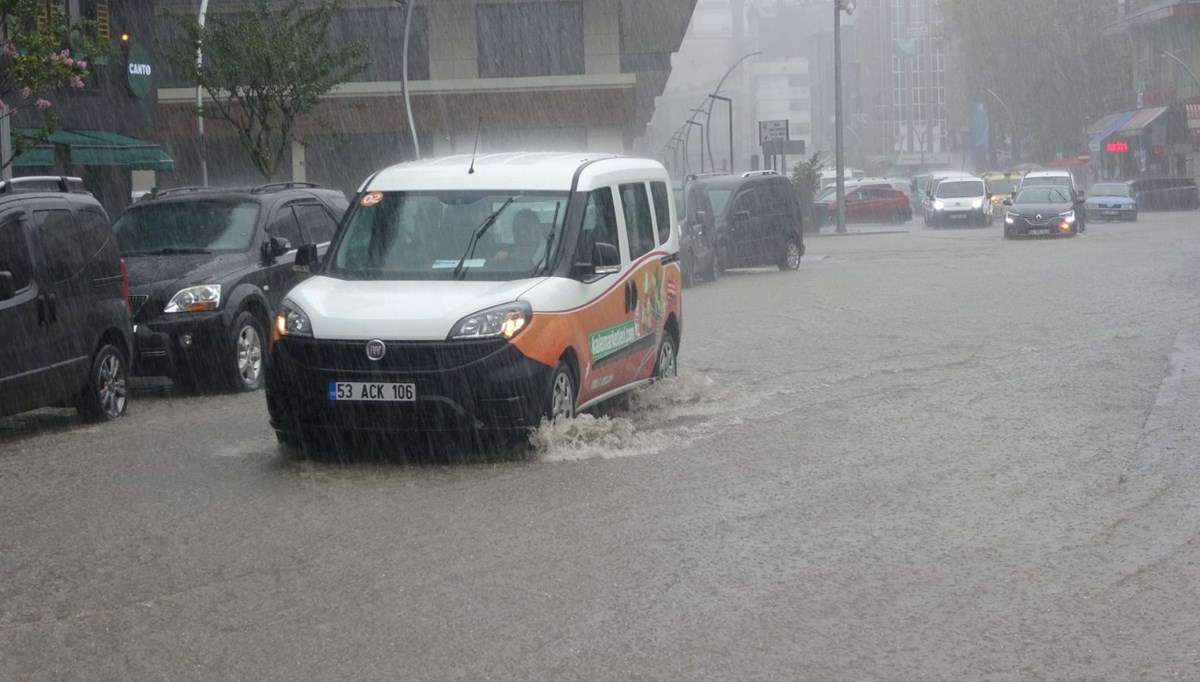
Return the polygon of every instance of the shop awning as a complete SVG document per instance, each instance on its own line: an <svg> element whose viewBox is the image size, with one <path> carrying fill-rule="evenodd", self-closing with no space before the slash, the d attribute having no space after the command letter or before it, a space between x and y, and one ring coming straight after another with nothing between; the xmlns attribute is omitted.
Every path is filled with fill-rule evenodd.
<svg viewBox="0 0 1200 682"><path fill-rule="evenodd" d="M1090 136L1089 149L1093 152L1098 152L1107 138L1124 125L1137 114L1139 110L1132 110L1123 113L1113 114L1105 117L1088 127L1086 133Z"/></svg>
<svg viewBox="0 0 1200 682"><path fill-rule="evenodd" d="M1187 103L1186 108L1187 126L1189 131L1200 130L1200 103Z"/></svg>
<svg viewBox="0 0 1200 682"><path fill-rule="evenodd" d="M1168 106L1139 109L1136 114L1115 132L1120 135L1125 136L1133 136L1143 134L1148 126L1154 122L1168 110Z"/></svg>
<svg viewBox="0 0 1200 682"><path fill-rule="evenodd" d="M134 170L174 171L174 161L157 145L130 137L105 131L80 130L76 131L60 131L53 133L47 141L16 158L12 164L16 167L46 167L54 165L54 145L64 145L70 148L70 158L72 165L91 166L126 166ZM19 129L18 133L30 138L37 132L32 129Z"/></svg>

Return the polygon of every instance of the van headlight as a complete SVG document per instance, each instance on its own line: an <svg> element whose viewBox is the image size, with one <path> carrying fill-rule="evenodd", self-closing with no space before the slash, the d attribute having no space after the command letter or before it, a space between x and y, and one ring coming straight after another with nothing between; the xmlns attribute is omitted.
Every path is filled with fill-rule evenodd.
<svg viewBox="0 0 1200 682"><path fill-rule="evenodd" d="M981 209L984 204L984 198L979 198L974 201L972 205L973 209Z"/></svg>
<svg viewBox="0 0 1200 682"><path fill-rule="evenodd" d="M933 204L933 209L937 211L944 210L945 206L944 202L940 200L936 200Z"/></svg>
<svg viewBox="0 0 1200 682"><path fill-rule="evenodd" d="M313 337L311 321L306 313L290 300L285 300L275 320L274 331L277 338L290 335L301 337Z"/></svg>
<svg viewBox="0 0 1200 682"><path fill-rule="evenodd" d="M1060 214L1060 216L1065 222L1070 223L1075 223L1075 210L1071 210Z"/></svg>
<svg viewBox="0 0 1200 682"><path fill-rule="evenodd" d="M477 339L501 337L505 339L512 339L530 324L532 313L530 305L522 300L483 310L463 318L453 326L449 339Z"/></svg>
<svg viewBox="0 0 1200 682"><path fill-rule="evenodd" d="M218 308L221 300L221 284L210 284L190 287L180 290L173 296L164 309L163 313L172 313L210 311Z"/></svg>

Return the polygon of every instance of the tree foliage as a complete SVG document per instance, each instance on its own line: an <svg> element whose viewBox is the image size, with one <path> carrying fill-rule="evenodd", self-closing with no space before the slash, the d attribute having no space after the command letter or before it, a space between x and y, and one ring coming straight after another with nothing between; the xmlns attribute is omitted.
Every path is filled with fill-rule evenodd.
<svg viewBox="0 0 1200 682"><path fill-rule="evenodd" d="M64 15L38 13L45 10L45 3L34 0L0 0L0 117L12 122L18 115L27 122L32 117L38 128L31 136L18 135L13 138L13 154L0 160L0 168L8 167L16 157L48 139L57 129L58 122L51 100L65 88L82 89L88 72L88 60L108 53L107 44L86 37L87 22L70 23Z"/></svg>
<svg viewBox="0 0 1200 682"><path fill-rule="evenodd" d="M1010 108L1022 146L1022 160L1050 160L1056 153L1075 154L1085 142L1083 131L1088 122L1128 105L1132 88L1129 41L1119 34L1107 34L1105 29L1116 21L1117 3L1088 0L947 0L941 4L946 16L946 33L954 38L958 53L964 56L969 98L986 102L995 141L1015 133L1004 107L983 88L991 89Z"/></svg>
<svg viewBox="0 0 1200 682"><path fill-rule="evenodd" d="M232 126L254 165L267 180L274 177L293 140L297 119L316 110L321 97L366 68L366 47L361 42L332 46L329 37L330 22L341 3L337 0L323 0L314 4L305 0L289 0L277 9L267 0L254 0L246 10L234 15L210 14L202 29L193 16L173 15L186 40L178 41L168 57L175 70L198 83L210 99L201 113L207 118L223 121ZM195 52L202 46L203 62L198 67Z"/></svg>

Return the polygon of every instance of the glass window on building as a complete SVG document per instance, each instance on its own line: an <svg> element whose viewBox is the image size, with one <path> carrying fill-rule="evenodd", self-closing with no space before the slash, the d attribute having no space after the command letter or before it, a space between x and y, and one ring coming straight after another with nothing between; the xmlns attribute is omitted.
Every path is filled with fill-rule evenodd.
<svg viewBox="0 0 1200 682"><path fill-rule="evenodd" d="M479 76L483 78L520 77L584 74L584 22L582 2L559 1L492 4L481 4L476 9Z"/></svg>

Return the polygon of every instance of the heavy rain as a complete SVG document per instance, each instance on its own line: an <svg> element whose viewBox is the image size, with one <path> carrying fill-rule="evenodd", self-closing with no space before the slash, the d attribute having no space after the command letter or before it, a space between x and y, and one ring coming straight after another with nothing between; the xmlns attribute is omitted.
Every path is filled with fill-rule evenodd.
<svg viewBox="0 0 1200 682"><path fill-rule="evenodd" d="M1200 229L1200 2L1166 0L0 0L0 680L288 679L719 680L1200 679Z"/></svg>

